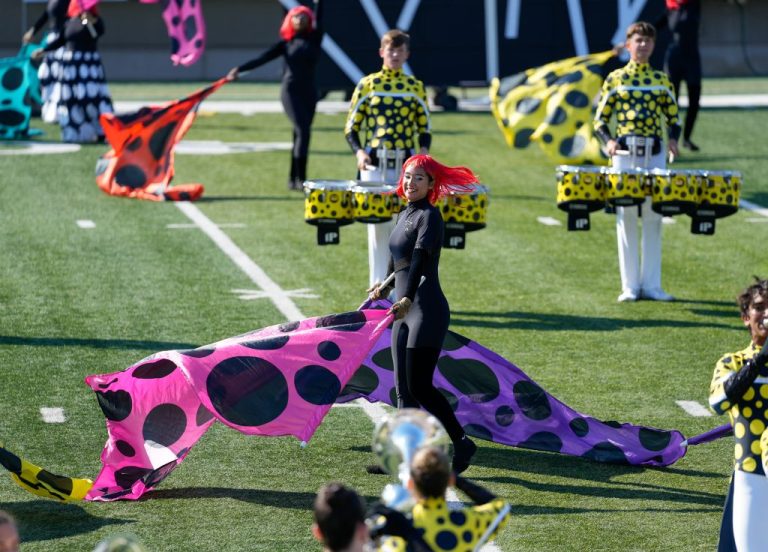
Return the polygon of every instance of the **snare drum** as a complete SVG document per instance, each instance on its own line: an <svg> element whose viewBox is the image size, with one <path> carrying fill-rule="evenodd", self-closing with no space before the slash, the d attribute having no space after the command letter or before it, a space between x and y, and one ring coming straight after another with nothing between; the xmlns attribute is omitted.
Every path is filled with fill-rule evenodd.
<svg viewBox="0 0 768 552"><path fill-rule="evenodd" d="M399 198L396 193L396 187L388 184L375 182L358 182L356 186L351 187L354 219L360 222L369 223L380 223L388 221L399 211Z"/></svg>
<svg viewBox="0 0 768 552"><path fill-rule="evenodd" d="M564 211L593 212L603 208L606 200L605 178L601 167L560 165L556 168L557 190L557 207Z"/></svg>
<svg viewBox="0 0 768 552"><path fill-rule="evenodd" d="M734 214L738 209L742 177L739 171L701 171L701 177L698 198L697 214L701 210L714 212L714 218L722 218Z"/></svg>
<svg viewBox="0 0 768 552"><path fill-rule="evenodd" d="M488 203L488 188L480 184L471 185L471 190L467 192L451 192L437 203L445 223L463 224L465 231L479 230L486 226L486 218Z"/></svg>
<svg viewBox="0 0 768 552"><path fill-rule="evenodd" d="M647 194L647 183L648 171L644 169L625 169L621 170L613 168L604 169L606 188L606 198L608 203L617 207L622 207L642 204Z"/></svg>
<svg viewBox="0 0 768 552"><path fill-rule="evenodd" d="M655 212L665 216L672 216L680 214L690 214L695 210L698 200L700 181L699 171L685 170L653 169L650 173L652 204L652 208Z"/></svg>
<svg viewBox="0 0 768 552"><path fill-rule="evenodd" d="M338 226L348 225L354 222L352 196L351 188L356 185L357 181L335 180L304 181L305 197L305 222L315 225L324 224L332 224Z"/></svg>

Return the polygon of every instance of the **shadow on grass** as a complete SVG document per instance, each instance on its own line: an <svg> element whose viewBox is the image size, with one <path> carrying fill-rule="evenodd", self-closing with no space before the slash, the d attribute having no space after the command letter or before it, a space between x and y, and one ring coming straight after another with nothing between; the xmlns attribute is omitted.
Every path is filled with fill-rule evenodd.
<svg viewBox="0 0 768 552"><path fill-rule="evenodd" d="M188 488L165 489L155 490L140 499L140 502L151 500L190 499L234 499L250 503L280 508L303 510L312 510L316 494L314 492L284 491L265 489L231 488L223 487L186 487ZM374 502L378 497L362 496L368 502Z"/></svg>
<svg viewBox="0 0 768 552"><path fill-rule="evenodd" d="M497 469L505 469L537 475L537 481L515 476L496 476L476 479L481 482L519 485L530 490L582 496L659 501L706 505L722 508L725 494L713 493L649 483L613 480L616 476L650 473L657 471L672 475L726 480L726 476L720 473L681 469L672 467L655 467L633 466L594 462L583 458L517 449L481 449L473 461L473 465ZM540 476L553 477L572 480L568 483L540 481ZM598 482L604 485L573 483L577 481L584 482Z"/></svg>
<svg viewBox="0 0 768 552"><path fill-rule="evenodd" d="M608 332L625 329L638 328L670 327L679 328L708 328L739 329L732 325L706 322L680 321L664 319L653 319L639 320L571 315L551 313L534 313L517 311L497 312L463 311L453 311L451 319L451 326L494 328L508 328L543 331L562 331L566 329L574 331ZM500 318L507 320L493 320Z"/></svg>
<svg viewBox="0 0 768 552"><path fill-rule="evenodd" d="M52 540L90 533L106 526L112 525L133 523L133 520L125 519L93 516L80 506L69 503L65 504L61 503L55 504L49 500L38 500L21 502L0 502L0 509L10 512L17 520L23 543Z"/></svg>
<svg viewBox="0 0 768 552"><path fill-rule="evenodd" d="M119 339L99 339L52 337L38 337L8 336L0 335L0 345L14 345L38 347L58 347L62 346L79 347L89 347L97 349L136 349L157 351L175 349L189 349L198 347L198 344L178 342L151 341Z"/></svg>

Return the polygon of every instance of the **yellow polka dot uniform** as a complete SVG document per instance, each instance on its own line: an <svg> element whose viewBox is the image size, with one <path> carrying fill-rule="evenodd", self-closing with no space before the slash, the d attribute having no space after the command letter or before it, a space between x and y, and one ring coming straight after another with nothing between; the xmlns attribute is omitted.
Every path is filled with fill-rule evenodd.
<svg viewBox="0 0 768 552"><path fill-rule="evenodd" d="M726 395L725 385L742 367L761 350L751 343L745 350L723 356L716 365L710 389L709 399L710 407L718 414L728 413L734 431L735 443L734 451L735 461L735 469L754 474L765 474L764 460L768 459L765 447L768 443L768 433L765 428L768 423L768 369L761 370L754 382L750 385L740 398L731 401Z"/></svg>
<svg viewBox="0 0 768 552"><path fill-rule="evenodd" d="M594 122L595 130L608 125L614 114L617 122L616 137L631 135L653 137L661 141L663 137L662 119L669 129L679 130L678 108L671 83L665 73L655 70L648 63L640 64L631 60L625 67L611 72L604 82L602 87L600 101ZM676 139L678 132L671 136Z"/></svg>
<svg viewBox="0 0 768 552"><path fill-rule="evenodd" d="M379 72L368 75L360 80L353 94L345 128L345 134L358 133L364 126L366 130L365 142L371 150L383 147L389 150L396 149L416 150L419 135L430 133L430 119L424 84L419 80L400 71L383 68Z"/></svg>
<svg viewBox="0 0 768 552"><path fill-rule="evenodd" d="M424 541L435 551L471 552L486 533L490 533L486 540L491 540L507 522L510 516L508 505L502 499L496 499L482 505L468 507L460 510L449 510L445 498L428 498L417 503L412 512L414 528L422 531ZM400 537L389 537L384 539L379 548L382 552L401 552L406 550L406 543ZM506 509L506 513L498 524L494 525L497 518Z"/></svg>

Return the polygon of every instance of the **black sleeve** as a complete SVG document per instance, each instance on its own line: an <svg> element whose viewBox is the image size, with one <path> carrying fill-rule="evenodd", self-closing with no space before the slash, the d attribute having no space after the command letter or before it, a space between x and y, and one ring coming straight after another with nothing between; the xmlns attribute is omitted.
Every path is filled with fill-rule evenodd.
<svg viewBox="0 0 768 552"><path fill-rule="evenodd" d="M602 123L595 131L596 135L603 144L607 144L607 142L613 139L613 138L607 125Z"/></svg>
<svg viewBox="0 0 768 552"><path fill-rule="evenodd" d="M354 131L350 131L345 137L353 152L354 153L363 148L360 142L358 133Z"/></svg>
<svg viewBox="0 0 768 552"><path fill-rule="evenodd" d="M421 133L418 138L418 143L420 148L425 148L428 150L431 148L432 137L431 133Z"/></svg>
<svg viewBox="0 0 768 552"><path fill-rule="evenodd" d="M314 6L315 24L318 40L321 40L324 32L323 22L323 18L324 4L323 0L314 0Z"/></svg>
<svg viewBox="0 0 768 552"><path fill-rule="evenodd" d="M724 391L726 395L731 402L735 402L739 400L756 379L760 372L760 368L758 364L754 359L750 359L729 379L724 384Z"/></svg>
<svg viewBox="0 0 768 552"><path fill-rule="evenodd" d="M47 52L53 51L63 46L66 42L65 34L64 32L60 32L54 41L47 44L42 49Z"/></svg>
<svg viewBox="0 0 768 552"><path fill-rule="evenodd" d="M48 21L49 17L48 11L46 9L35 22L31 28L33 34L37 34L44 25Z"/></svg>
<svg viewBox="0 0 768 552"><path fill-rule="evenodd" d="M498 497L486 489L472 482L467 479L457 475L455 486L469 497L475 504L480 505L485 504L497 498Z"/></svg>
<svg viewBox="0 0 768 552"><path fill-rule="evenodd" d="M422 276L424 272L426 263L429 257L429 253L426 249L420 248L415 248L411 257L410 265L407 280L406 289L404 295L406 297L413 301Z"/></svg>
<svg viewBox="0 0 768 552"><path fill-rule="evenodd" d="M259 56L241 65L237 68L239 72L245 72L261 66L283 55L285 52L286 42L281 40L276 43Z"/></svg>

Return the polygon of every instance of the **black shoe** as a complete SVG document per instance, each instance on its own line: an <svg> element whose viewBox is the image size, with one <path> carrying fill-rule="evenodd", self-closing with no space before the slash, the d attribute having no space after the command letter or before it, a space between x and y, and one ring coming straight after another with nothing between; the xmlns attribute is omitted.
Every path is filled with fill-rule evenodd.
<svg viewBox="0 0 768 552"><path fill-rule="evenodd" d="M695 144L689 140L684 139L683 142L683 146L688 149L692 151L700 151L700 148Z"/></svg>
<svg viewBox="0 0 768 552"><path fill-rule="evenodd" d="M377 464L374 464L366 466L366 472L370 474L382 475L386 475L388 472L385 471L384 468Z"/></svg>
<svg viewBox="0 0 768 552"><path fill-rule="evenodd" d="M457 474L464 472L469 466L471 460L477 449L477 445L465 435L460 441L454 444L454 452L452 462L453 471Z"/></svg>

